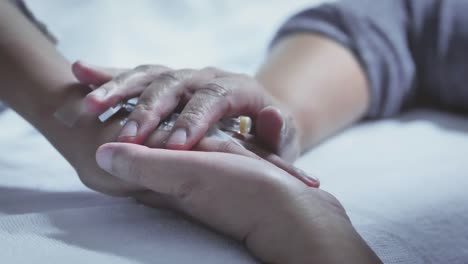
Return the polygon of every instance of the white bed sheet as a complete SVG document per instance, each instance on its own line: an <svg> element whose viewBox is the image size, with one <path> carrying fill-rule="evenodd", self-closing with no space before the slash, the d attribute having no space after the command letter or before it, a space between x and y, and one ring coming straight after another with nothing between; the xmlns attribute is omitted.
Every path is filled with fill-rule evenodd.
<svg viewBox="0 0 468 264"><path fill-rule="evenodd" d="M468 219L467 191L468 121L464 118L420 109L397 119L358 126L334 138L299 160L299 166L320 176L325 189L336 195L344 204L358 230L379 255L388 263L466 263L468 258L468 237L465 226ZM145 208L127 199L112 198L87 190L79 181L74 172L45 139L11 110L0 114L0 175L0 254L4 263L29 263L34 262L63 263L255 263L254 259L236 243L202 227L167 212ZM266 45L274 30L287 15L313 1L202 1L112 1L108 0L90 1L46 1L33 0L27 1L40 19L47 23L52 31L60 40L59 48L72 60L80 58L92 63L107 65L133 66L142 63L168 64L177 67L198 67L213 65L238 71L252 72L261 60Z"/></svg>

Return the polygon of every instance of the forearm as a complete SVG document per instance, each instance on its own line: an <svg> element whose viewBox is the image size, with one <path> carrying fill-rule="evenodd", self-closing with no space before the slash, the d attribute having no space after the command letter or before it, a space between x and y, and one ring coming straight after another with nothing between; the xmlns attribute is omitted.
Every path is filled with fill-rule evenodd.
<svg viewBox="0 0 468 264"><path fill-rule="evenodd" d="M53 44L13 6L7 1L0 1L0 78L2 85L0 92L0 97L14 109L30 121L34 121L39 115L50 114L55 110L67 94L67 87L76 82L70 70L69 62L60 55L56 50Z"/></svg>
<svg viewBox="0 0 468 264"><path fill-rule="evenodd" d="M71 72L69 62L59 54L52 43L12 5L7 1L0 1L0 98L48 137L56 147L64 144L68 137L73 137L74 131L63 125L54 118L53 114L64 102L70 96L75 96L83 91L76 88L76 81ZM64 149L58 148L68 159L72 157L71 153L64 153ZM73 144L72 141L64 145Z"/></svg>
<svg viewBox="0 0 468 264"><path fill-rule="evenodd" d="M274 48L265 63L257 74L257 78L271 94L291 112L295 118L299 129L303 151L361 118L368 108L369 102L369 91L366 77L357 60L348 49L327 38L312 34L294 34L281 40Z"/></svg>

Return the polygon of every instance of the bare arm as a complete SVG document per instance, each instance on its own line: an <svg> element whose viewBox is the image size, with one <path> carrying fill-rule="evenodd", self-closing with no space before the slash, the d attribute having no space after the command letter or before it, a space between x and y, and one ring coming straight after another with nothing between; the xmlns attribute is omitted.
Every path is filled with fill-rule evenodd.
<svg viewBox="0 0 468 264"><path fill-rule="evenodd" d="M24 117L33 123L44 116L50 116L57 108L62 99L67 95L67 86L76 82L70 70L70 65L56 50L53 44L13 6L7 1L0 1L0 78L2 85L0 91L0 98L6 102Z"/></svg>
<svg viewBox="0 0 468 264"><path fill-rule="evenodd" d="M6 103L40 131L76 169L82 181L90 187L111 194L126 194L128 186L98 168L94 158L95 151L99 145L112 140L116 135L118 124L109 124L103 125L94 120L87 120L72 128L65 125L54 117L54 112L67 103L78 106L86 91L85 86L79 85L72 73L70 63L57 51L52 43L8 1L0 1L0 99Z"/></svg>
<svg viewBox="0 0 468 264"><path fill-rule="evenodd" d="M467 1L407 0L353 0L351 1L336 1L303 10L290 18L278 31L270 57L258 74L258 78L270 92L291 109L299 124L303 145L310 146L363 116L371 119L395 116L401 112L415 106L427 106L467 112L468 89L466 89L467 77L466 71L468 34L465 26L468 20L464 12L468 6Z"/></svg>
<svg viewBox="0 0 468 264"><path fill-rule="evenodd" d="M369 102L369 91L365 75L358 62L351 53L343 46L325 37L312 34L295 34L281 40L274 48L263 66L257 74L257 79L282 103L291 111L298 125L302 151L318 143L327 137L360 119L367 110Z"/></svg>

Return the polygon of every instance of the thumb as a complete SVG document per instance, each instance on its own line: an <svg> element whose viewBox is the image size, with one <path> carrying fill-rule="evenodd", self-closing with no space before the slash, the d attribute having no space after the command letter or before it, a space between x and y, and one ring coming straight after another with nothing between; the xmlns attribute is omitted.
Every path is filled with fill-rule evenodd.
<svg viewBox="0 0 468 264"><path fill-rule="evenodd" d="M72 64L72 71L73 73L80 83L93 86L93 87L98 87L109 81L114 77L120 74L126 70L122 69L112 68L107 68L91 65L81 61L77 61Z"/></svg>
<svg viewBox="0 0 468 264"><path fill-rule="evenodd" d="M264 108L257 114L255 122L255 132L259 141L269 150L274 153L275 153L283 159L289 162L293 162L299 155L300 148L298 140L299 136L293 120L289 117L283 114L278 108L272 106L268 106Z"/></svg>
<svg viewBox="0 0 468 264"><path fill-rule="evenodd" d="M143 151L144 146L136 145L113 143L103 145L99 147L96 153L96 161L100 168L109 173L117 177L129 181L125 177L131 172L132 168L132 161L136 158L139 153Z"/></svg>
<svg viewBox="0 0 468 264"><path fill-rule="evenodd" d="M127 182L135 184L163 194L178 196L178 190L184 189L186 185L195 182L208 182L208 178L212 178L213 175L222 175L228 172L232 174L236 174L239 162L234 162L238 159L245 159L247 158L232 154L186 151L177 151L162 149L152 149L141 145L126 143L106 143L98 148L96 155L97 164L105 171ZM231 156L231 161L226 159L224 156Z"/></svg>
<svg viewBox="0 0 468 264"><path fill-rule="evenodd" d="M267 106L258 113L256 117L256 133L263 142L265 144L275 152L278 150L281 139L281 131L285 125L285 122L280 110L275 107Z"/></svg>

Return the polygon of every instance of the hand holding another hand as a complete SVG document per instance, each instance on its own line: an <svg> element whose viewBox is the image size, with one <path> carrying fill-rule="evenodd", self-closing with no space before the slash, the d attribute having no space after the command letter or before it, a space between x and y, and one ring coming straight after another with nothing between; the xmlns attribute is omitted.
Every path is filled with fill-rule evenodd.
<svg viewBox="0 0 468 264"><path fill-rule="evenodd" d="M89 137L84 137L87 141L81 142L75 164L81 179L91 188L111 194L124 195L131 195L148 205L169 208L190 216L206 224L243 242L251 252L265 262L276 263L339 263L351 259L358 263L375 263L379 261L353 228L343 208L335 198L326 192L308 186L318 187L318 181L307 181L308 177L277 156L250 143L252 138L243 141L227 140L203 135L202 139L194 141L191 151L161 149L167 146L163 143L171 132L157 130L156 126L144 140L145 146L126 143L105 143L114 141L124 129L120 131L120 122L123 116L117 116L102 124L96 118L98 113L105 109L107 105L98 110L100 104L94 99L95 95L88 95L85 100L88 107L93 105L97 106L92 119L84 118L76 123L77 135L84 131ZM91 84L111 79L109 72L83 67L77 70L75 63L75 74L80 76L81 82ZM98 165L92 156L98 146L103 144L96 153ZM138 93L120 97L120 100L137 95Z"/></svg>
<svg viewBox="0 0 468 264"><path fill-rule="evenodd" d="M290 162L294 161L300 153L298 132L293 119L255 79L246 75L230 73L214 68L207 68L199 70L184 69L180 70L173 70L164 66L156 65L143 65L131 70L115 70L111 71L77 62L73 66L74 75L83 83L97 88L84 99L89 113L99 114L123 100L139 96L139 103L129 117L129 122L120 132L118 140L124 142L143 143L156 128L161 121L175 111L180 111L180 115L175 125L174 130L167 141L166 147L170 149L188 150L201 140L211 126L224 117L246 115L254 120L255 128L253 132L259 144L265 149Z"/></svg>
<svg viewBox="0 0 468 264"><path fill-rule="evenodd" d="M102 144L116 140L122 128L120 122L126 117L121 113L104 123L98 121L96 111L89 116L80 117L79 111L75 111L72 115L79 116L70 132L69 136L75 137L71 141L64 138L60 141L68 142L67 146L56 145L67 158L77 171L80 178L86 185L92 189L112 195L127 196L146 190L144 187L132 185L122 181L105 172L98 168L94 156L96 149ZM213 152L225 152L238 154L257 159L262 158L271 162L305 183L312 187L318 187L319 183L316 179L310 177L305 173L286 162L276 155L264 150L258 146L257 142L252 142L252 139L244 140L229 140L210 137L205 136L193 146L193 150ZM74 65L75 73L83 83L101 83L110 80L112 74L110 69L97 71L93 69ZM170 132L155 129L145 140L145 145L154 148L163 148L167 146L163 143L168 137ZM70 102L64 104L81 104L83 96L74 96ZM93 104L94 100L94 95L88 95L85 99L86 104ZM143 82L145 78L135 78L135 81ZM115 73L120 71L113 71Z"/></svg>
<svg viewBox="0 0 468 264"><path fill-rule="evenodd" d="M191 217L242 242L257 257L265 263L381 263L353 228L341 204L331 195L319 189L308 187L282 170L264 160L226 153L187 151L178 151L162 149L153 149L140 145L124 143L108 143L99 148L96 155L99 166L109 173L131 184L143 186L158 194L156 197L149 193L136 194L137 199L147 204L158 204L163 198L165 206Z"/></svg>

